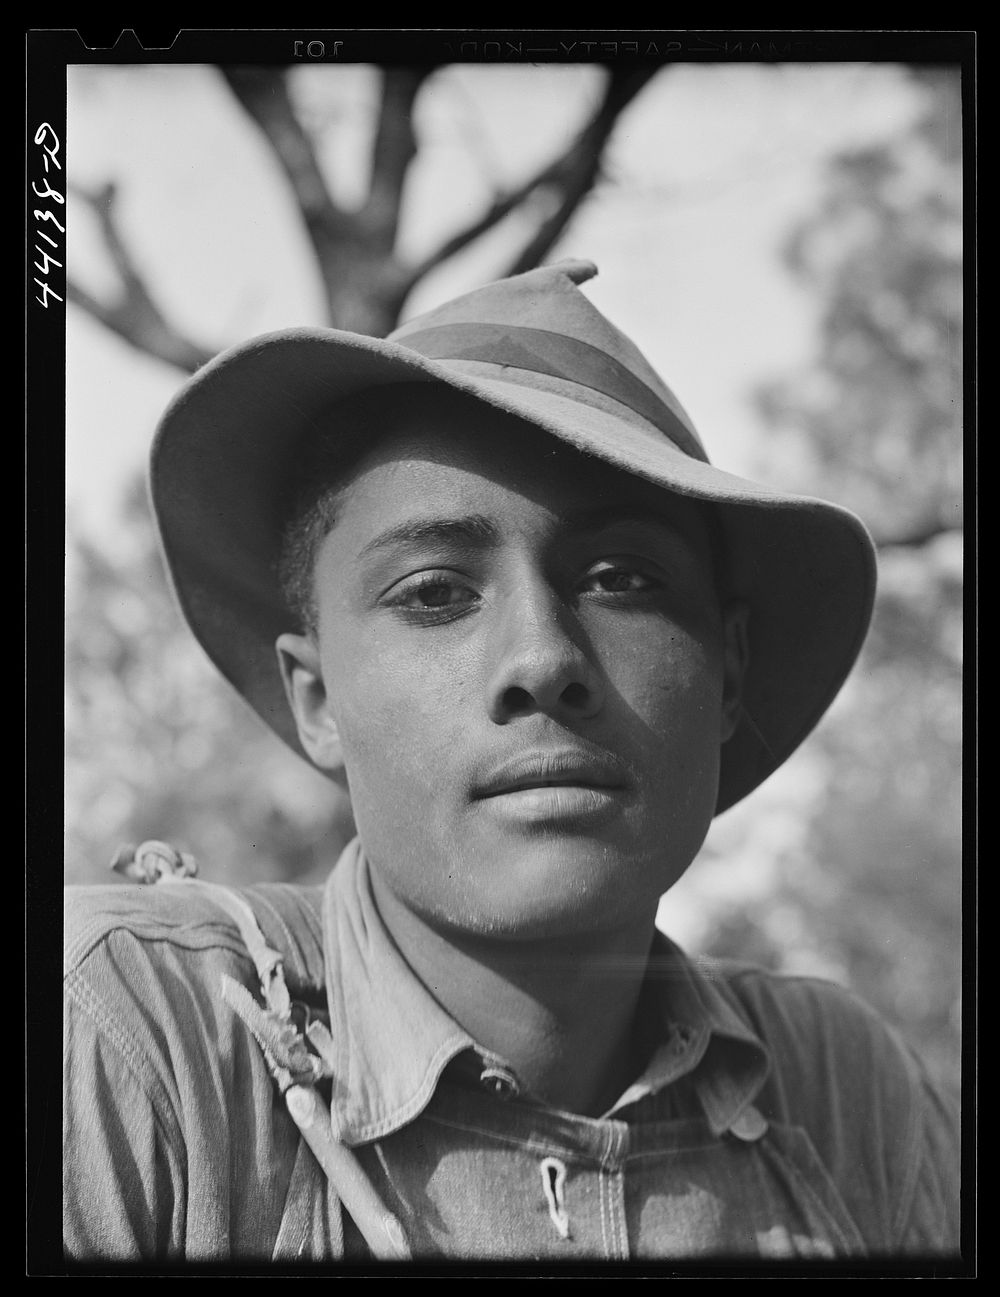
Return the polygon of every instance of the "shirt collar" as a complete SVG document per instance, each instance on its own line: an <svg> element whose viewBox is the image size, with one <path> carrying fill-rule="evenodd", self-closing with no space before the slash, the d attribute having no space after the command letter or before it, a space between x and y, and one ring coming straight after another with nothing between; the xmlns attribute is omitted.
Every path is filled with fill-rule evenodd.
<svg viewBox="0 0 1000 1297"><path fill-rule="evenodd" d="M344 851L326 885L323 900L323 939L330 1026L336 1058L331 1107L336 1135L349 1146L380 1138L412 1120L429 1102L444 1066L457 1054L475 1045L471 1037L451 1018L412 972L383 924L371 891L367 862L356 838Z"/></svg>
<svg viewBox="0 0 1000 1297"><path fill-rule="evenodd" d="M327 882L323 897L323 936L330 1024L336 1058L331 1106L337 1137L351 1146L383 1137L414 1119L429 1101L447 1064L465 1051L474 1049L488 1069L502 1067L504 1062L480 1046L452 1018L414 974L383 924L372 895L367 862L357 840L349 844ZM750 1105L769 1072L769 1059L763 1044L740 1014L710 965L700 966L660 933L655 934L640 1011L660 1042L642 1073L615 1104L608 1115L690 1073L706 1117L715 1135L732 1127Z"/></svg>
<svg viewBox="0 0 1000 1297"><path fill-rule="evenodd" d="M658 930L652 944L640 1010L650 1030L658 1034L662 1042L655 1048L643 1072L615 1104L612 1113L690 1073L699 1101L715 1136L738 1125L767 1079L771 1066L769 1053L749 1022L741 1014L716 961L691 959Z"/></svg>

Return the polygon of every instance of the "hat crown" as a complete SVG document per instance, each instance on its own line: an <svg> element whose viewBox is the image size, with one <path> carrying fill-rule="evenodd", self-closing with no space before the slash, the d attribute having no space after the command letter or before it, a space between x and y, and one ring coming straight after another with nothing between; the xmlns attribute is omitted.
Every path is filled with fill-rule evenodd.
<svg viewBox="0 0 1000 1297"><path fill-rule="evenodd" d="M604 357L624 368L655 395L687 431L699 449L698 458L708 458L690 416L638 347L600 312L578 286L598 273L595 263L573 258L484 285L406 322L387 337L392 341L422 352L421 336L451 326L498 326L508 331L531 330L571 339L590 349L595 362ZM580 366L579 381L587 385L586 361ZM475 342L461 356L472 360ZM441 350L430 353L442 357Z"/></svg>

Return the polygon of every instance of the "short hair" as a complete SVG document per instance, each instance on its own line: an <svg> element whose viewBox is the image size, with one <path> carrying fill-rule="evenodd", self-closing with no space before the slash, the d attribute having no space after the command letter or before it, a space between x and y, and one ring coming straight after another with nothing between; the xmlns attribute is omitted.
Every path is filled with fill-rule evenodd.
<svg viewBox="0 0 1000 1297"><path fill-rule="evenodd" d="M369 388L339 403L312 422L309 431L301 440L304 448L286 492L286 509L276 572L284 599L301 632L316 634L318 618L314 582L315 561L321 544L335 523L336 496L360 461L372 450L399 410L440 403L442 388L438 384L408 383Z"/></svg>
<svg viewBox="0 0 1000 1297"><path fill-rule="evenodd" d="M400 410L440 409L442 402L478 407L479 399L439 383L399 383L368 389L338 404L312 423L310 431L303 439L304 450L287 490L277 574L284 601L300 632L315 635L318 627L318 610L315 593L314 570L319 548L336 521L336 497L362 459L370 453ZM708 533L713 580L720 603L725 599L729 586L728 548L719 508L710 502L697 500Z"/></svg>

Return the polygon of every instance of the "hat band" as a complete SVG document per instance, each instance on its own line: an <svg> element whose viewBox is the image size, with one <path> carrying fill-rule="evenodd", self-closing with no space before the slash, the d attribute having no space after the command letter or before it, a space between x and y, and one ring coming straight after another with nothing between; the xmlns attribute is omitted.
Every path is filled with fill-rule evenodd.
<svg viewBox="0 0 1000 1297"><path fill-rule="evenodd" d="M614 399L652 423L686 455L707 463L709 458L696 438L654 391L625 366L600 348L563 334L528 327L470 323L437 326L390 339L431 359L493 363L569 381Z"/></svg>

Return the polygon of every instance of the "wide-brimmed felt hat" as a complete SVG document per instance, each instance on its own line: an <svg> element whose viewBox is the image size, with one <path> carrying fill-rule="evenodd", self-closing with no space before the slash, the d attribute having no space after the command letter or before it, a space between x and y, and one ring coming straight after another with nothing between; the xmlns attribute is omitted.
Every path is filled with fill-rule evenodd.
<svg viewBox="0 0 1000 1297"><path fill-rule="evenodd" d="M337 435L336 405L368 389L404 383L444 384L527 421L578 450L679 494L714 503L726 539L731 587L749 606L749 657L740 723L722 750L717 812L737 802L772 773L812 730L837 693L856 659L869 623L875 587L874 549L863 523L846 509L814 498L791 495L713 467L689 416L635 345L604 317L577 286L597 272L590 261L566 261L486 285L407 322L385 339L325 328L288 329L259 336L222 353L193 376L173 399L158 428L151 459L151 495L171 580L188 623L213 662L275 732L304 757L276 662L275 639L293 624L278 582L277 565L290 472L321 420L325 435Z"/></svg>

